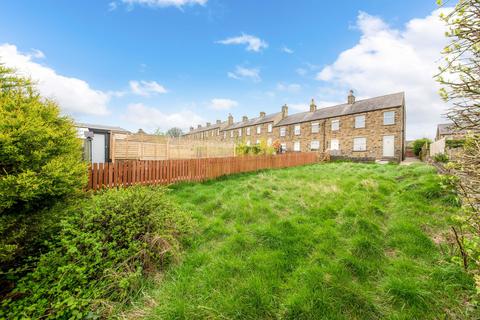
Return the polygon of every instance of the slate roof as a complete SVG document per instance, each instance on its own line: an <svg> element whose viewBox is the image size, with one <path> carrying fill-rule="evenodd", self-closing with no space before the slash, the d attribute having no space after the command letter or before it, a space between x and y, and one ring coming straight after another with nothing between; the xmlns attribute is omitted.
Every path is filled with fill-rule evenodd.
<svg viewBox="0 0 480 320"><path fill-rule="evenodd" d="M219 128L226 124L226 122L224 121L219 124L215 123L210 125L211 126L203 126L199 128L195 128L194 130L190 131L184 133L184 135L193 134L210 130L214 129Z"/></svg>
<svg viewBox="0 0 480 320"><path fill-rule="evenodd" d="M115 126L99 125L95 124L81 123L75 123L74 125L79 128L87 128L95 130L102 130L109 131L122 132L129 133L129 131L123 128Z"/></svg>
<svg viewBox="0 0 480 320"><path fill-rule="evenodd" d="M448 135L458 133L458 130L457 132L455 131L452 123L445 123L443 124L438 124L437 129L439 134L442 135Z"/></svg>
<svg viewBox="0 0 480 320"><path fill-rule="evenodd" d="M354 104L343 104L319 109L313 112L305 112L293 114L278 122L275 126L282 126L297 123L329 118L347 115L372 111L401 106L404 104L404 92L400 92L392 94L366 99L356 101Z"/></svg>
<svg viewBox="0 0 480 320"><path fill-rule="evenodd" d="M277 116L281 114L281 112L270 114L269 114L262 117L253 118L246 121L242 121L234 123L222 129L222 131L236 129L242 128L244 127L257 125L269 122L273 122Z"/></svg>

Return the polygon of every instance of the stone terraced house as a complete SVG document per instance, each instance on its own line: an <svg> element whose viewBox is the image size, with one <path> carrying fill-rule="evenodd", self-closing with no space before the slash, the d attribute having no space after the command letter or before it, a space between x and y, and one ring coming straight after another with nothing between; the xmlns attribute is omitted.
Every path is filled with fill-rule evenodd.
<svg viewBox="0 0 480 320"><path fill-rule="evenodd" d="M242 141L250 145L258 143L263 140L270 144L278 140L285 152L304 152L308 151L329 152L332 156L370 160L389 160L400 161L404 159L405 141L405 97L403 92L366 99L356 101L351 90L345 104L322 108L317 108L312 98L309 111L288 115L288 108L285 104L280 112L266 115L263 111L257 118L248 119L245 115L240 122L235 122L230 114L226 122L217 121L214 125L208 124L204 127L200 126L196 129L192 129L184 136L196 139L201 139L238 142Z"/></svg>

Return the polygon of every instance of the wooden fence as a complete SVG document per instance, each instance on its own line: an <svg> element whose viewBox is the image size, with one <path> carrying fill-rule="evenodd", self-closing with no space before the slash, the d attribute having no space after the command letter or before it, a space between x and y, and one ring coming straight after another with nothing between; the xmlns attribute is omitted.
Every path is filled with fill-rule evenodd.
<svg viewBox="0 0 480 320"><path fill-rule="evenodd" d="M319 153L309 152L307 153L289 153L280 155L231 157L215 158L164 160L148 161L137 161L133 160L123 161L118 161L114 163L95 163L90 166L89 173L88 189L96 190L103 188L110 188L120 186L128 186L138 184L161 184L165 185L185 181L201 181L215 178L220 176L244 172L254 171L273 168L283 168L315 163L324 159Z"/></svg>

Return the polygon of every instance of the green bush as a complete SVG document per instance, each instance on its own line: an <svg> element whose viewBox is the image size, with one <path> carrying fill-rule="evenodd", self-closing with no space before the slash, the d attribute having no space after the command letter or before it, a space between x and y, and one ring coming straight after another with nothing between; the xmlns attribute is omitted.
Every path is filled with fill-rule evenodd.
<svg viewBox="0 0 480 320"><path fill-rule="evenodd" d="M448 155L447 155L443 153L438 153L433 156L433 160L436 162L447 163L449 160Z"/></svg>
<svg viewBox="0 0 480 320"><path fill-rule="evenodd" d="M86 183L86 165L82 160L81 142L77 137L72 121L66 117L60 115L60 109L54 102L41 97L29 80L15 75L14 71L0 65L0 296L14 284L10 282L15 276L13 270L18 274L27 267L25 264L27 260L31 261L44 249L43 242L50 239L50 234L46 231L51 230L50 222L55 223L55 218L49 216L45 209L55 204L57 200L64 199L80 192Z"/></svg>
<svg viewBox="0 0 480 320"><path fill-rule="evenodd" d="M451 140L447 140L445 141L446 147L451 148L456 148L463 147L465 143L465 139L453 139Z"/></svg>
<svg viewBox="0 0 480 320"><path fill-rule="evenodd" d="M166 266L175 258L186 235L190 233L192 224L190 218L168 199L163 188L131 187L125 189L105 191L88 199L82 200L66 208L65 219L60 222L61 229L51 250L41 257L35 270L20 280L16 288L3 303L4 315L0 310L0 318L49 318L82 319L86 317L107 316L117 303L125 303L139 291L145 276Z"/></svg>
<svg viewBox="0 0 480 320"><path fill-rule="evenodd" d="M413 142L413 150L415 155L418 156L419 156L422 149L425 144L430 145L431 141L430 139L426 138L420 138L422 139L418 139Z"/></svg>
<svg viewBox="0 0 480 320"><path fill-rule="evenodd" d="M239 155L270 155L274 154L275 150L274 147L268 145L265 140L261 140L260 143L253 145L248 145L244 142L241 142L236 145L236 154Z"/></svg>

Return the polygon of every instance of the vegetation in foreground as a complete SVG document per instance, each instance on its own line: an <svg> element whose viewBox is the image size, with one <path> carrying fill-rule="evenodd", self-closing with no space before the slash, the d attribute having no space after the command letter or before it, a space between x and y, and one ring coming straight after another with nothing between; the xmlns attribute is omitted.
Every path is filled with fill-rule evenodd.
<svg viewBox="0 0 480 320"><path fill-rule="evenodd" d="M157 287L149 292L148 308L142 306L125 314L146 315L152 319L409 319L448 319L479 318L470 296L474 294L474 281L462 268L449 229L449 217L458 210L456 195L441 183L441 179L432 168L424 165L405 166L340 163L323 164L235 176L201 184L186 184L174 186L171 195L200 222L200 230L180 265L169 270Z"/></svg>

